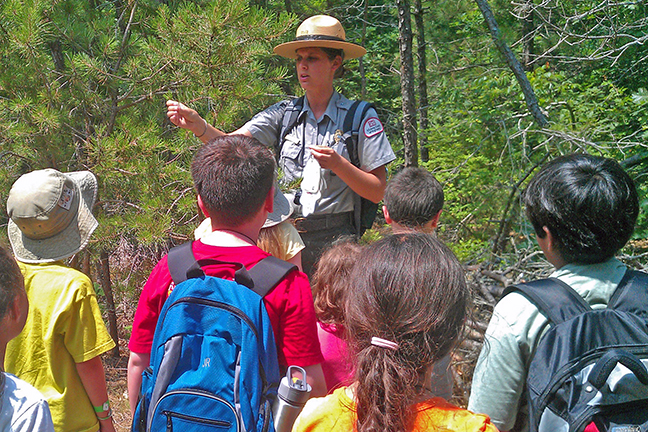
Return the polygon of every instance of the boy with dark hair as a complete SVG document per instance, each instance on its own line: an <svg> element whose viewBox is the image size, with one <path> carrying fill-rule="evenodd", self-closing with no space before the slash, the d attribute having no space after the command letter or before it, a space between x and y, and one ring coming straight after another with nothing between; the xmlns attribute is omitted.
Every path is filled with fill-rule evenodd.
<svg viewBox="0 0 648 432"><path fill-rule="evenodd" d="M632 235L639 210L637 192L631 179L618 163L610 159L582 154L573 154L557 158L545 165L529 184L524 194L527 215L534 227L538 243L546 258L556 269L551 276L568 285L593 309L604 309L609 303L612 295L626 273L627 267L613 257ZM495 308L485 336L485 342L475 370L468 408L472 411L489 415L501 431L528 430L528 409L524 389L530 363L538 343L550 326L548 318L526 297L518 292L512 292L502 298Z"/></svg>
<svg viewBox="0 0 648 432"><path fill-rule="evenodd" d="M407 167L394 176L388 183L385 191L383 211L386 222L392 225L393 233L401 233L415 231L430 233L437 227L439 218L444 204L444 195L442 186L430 172L423 168Z"/></svg>
<svg viewBox="0 0 648 432"><path fill-rule="evenodd" d="M258 234L273 206L275 161L271 151L253 138L240 135L218 137L198 150L192 164L192 172L199 208L212 222L212 231L191 244L196 260L211 260L242 263L248 270L269 255L256 246ZM293 270L263 298L273 328L280 365L284 368L293 364L305 368L315 395L324 395L326 390L321 364L323 360L317 337L316 319L310 287L306 274ZM135 316L131 338L129 343L128 388L131 411L134 412L141 383L141 373L149 365L154 331L163 305L173 287L166 256L154 268L143 289ZM220 263L202 266L207 275L233 280L235 267Z"/></svg>
<svg viewBox="0 0 648 432"><path fill-rule="evenodd" d="M62 173L53 169L43 169L22 175L12 186L7 199L8 235L14 255L22 272L30 305L25 330L8 344L5 365L7 370L36 387L47 399L56 431L110 432L114 430L101 355L115 347L103 321L92 282L85 274L64 264L65 260L84 249L98 224L91 212L99 191L96 177L89 171Z"/></svg>
<svg viewBox="0 0 648 432"><path fill-rule="evenodd" d="M416 232L432 234L438 225L444 202L444 195L442 186L432 173L423 168L417 167L406 167L394 176L387 184L384 199L383 212L386 222L391 225L394 234L402 234ZM453 388L453 378L451 368L451 355L449 354L438 361L432 370L431 391L435 394L447 400L451 400Z"/></svg>
<svg viewBox="0 0 648 432"><path fill-rule="evenodd" d="M35 431L50 432L54 431L52 420L48 405L41 393L28 383L4 371L4 362L7 343L21 332L27 319L29 303L24 288L24 280L19 268L14 259L4 248L0 247L0 329L0 385L0 431L30 432Z"/></svg>

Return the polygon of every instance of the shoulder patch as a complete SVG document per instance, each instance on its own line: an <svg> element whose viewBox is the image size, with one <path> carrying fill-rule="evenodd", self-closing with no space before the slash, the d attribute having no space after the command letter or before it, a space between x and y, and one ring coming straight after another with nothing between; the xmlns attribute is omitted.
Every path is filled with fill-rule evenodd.
<svg viewBox="0 0 648 432"><path fill-rule="evenodd" d="M383 132L384 129L382 124L377 117L369 117L364 124L363 131L366 137L368 138Z"/></svg>

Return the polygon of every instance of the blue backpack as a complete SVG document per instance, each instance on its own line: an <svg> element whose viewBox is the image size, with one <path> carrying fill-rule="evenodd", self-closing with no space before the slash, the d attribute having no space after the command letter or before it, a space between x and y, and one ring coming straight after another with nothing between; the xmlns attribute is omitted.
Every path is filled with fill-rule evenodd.
<svg viewBox="0 0 648 432"><path fill-rule="evenodd" d="M248 272L241 263L231 263L209 259L196 261L190 242L171 249L168 255L168 267L176 285L163 306L154 334L151 355L151 366L144 371L139 402L133 421L133 431L205 431L210 430L243 432L262 431L274 431L271 405L275 398L280 378L276 348L272 327L262 297L276 286L295 266L271 256L259 262ZM237 267L234 281L204 275L201 265L209 264L230 264Z"/></svg>
<svg viewBox="0 0 648 432"><path fill-rule="evenodd" d="M628 269L622 280L611 297L606 308L593 310L583 298L568 285L557 279L544 279L509 287L504 293L517 292L528 298L548 319L551 326L539 341L532 358L526 382L530 432L581 432L585 430L604 432L647 432L648 426L648 274Z"/></svg>

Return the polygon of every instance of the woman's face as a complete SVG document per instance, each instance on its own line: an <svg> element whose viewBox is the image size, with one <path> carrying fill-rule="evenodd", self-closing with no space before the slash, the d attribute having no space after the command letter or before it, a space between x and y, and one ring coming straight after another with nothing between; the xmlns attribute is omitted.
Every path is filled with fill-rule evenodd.
<svg viewBox="0 0 648 432"><path fill-rule="evenodd" d="M296 51L297 55L296 64L297 77L301 86L304 90L315 90L333 88L333 80L336 70L341 66L342 60L339 55L332 61L324 51L319 48L301 48Z"/></svg>

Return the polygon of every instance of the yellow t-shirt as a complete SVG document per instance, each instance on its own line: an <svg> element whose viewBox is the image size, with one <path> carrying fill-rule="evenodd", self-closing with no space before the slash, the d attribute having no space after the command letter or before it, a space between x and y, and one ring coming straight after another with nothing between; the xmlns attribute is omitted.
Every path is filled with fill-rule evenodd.
<svg viewBox="0 0 648 432"><path fill-rule="evenodd" d="M350 432L356 430L356 405L352 398L347 394L347 387L343 387L336 390L331 394L323 398L315 398L308 401L294 424L292 432ZM496 428L485 415L473 413L450 404L441 398L436 397L414 405L416 416L413 432L443 431L466 432L497 432Z"/></svg>
<svg viewBox="0 0 648 432"><path fill-rule="evenodd" d="M5 362L6 370L36 387L48 401L56 431L95 432L99 430L98 420L75 367L75 363L86 362L116 346L105 327L91 282L86 275L61 263L29 264L18 262L25 279L25 285L30 304L28 318L24 329L19 336L8 343Z"/></svg>

